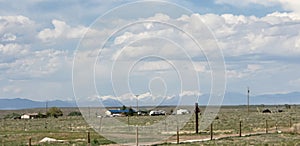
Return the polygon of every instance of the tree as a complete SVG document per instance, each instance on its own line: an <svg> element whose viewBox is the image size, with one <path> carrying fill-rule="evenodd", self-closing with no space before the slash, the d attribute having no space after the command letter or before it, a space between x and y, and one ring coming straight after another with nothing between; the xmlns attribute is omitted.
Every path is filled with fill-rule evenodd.
<svg viewBox="0 0 300 146"><path fill-rule="evenodd" d="M73 111L69 113L68 116L81 116L82 115L81 112L75 111Z"/></svg>
<svg viewBox="0 0 300 146"><path fill-rule="evenodd" d="M4 119L20 119L21 117L21 115L17 113L10 113L12 114L8 114L4 116Z"/></svg>
<svg viewBox="0 0 300 146"><path fill-rule="evenodd" d="M59 116L63 116L63 112L58 108L56 107L52 107L48 110L47 115L48 116L58 118Z"/></svg>
<svg viewBox="0 0 300 146"><path fill-rule="evenodd" d="M124 104L120 109L122 110L126 110L127 108Z"/></svg>
<svg viewBox="0 0 300 146"><path fill-rule="evenodd" d="M42 114L44 113L39 112L37 118L46 118L48 116L44 114Z"/></svg>
<svg viewBox="0 0 300 146"><path fill-rule="evenodd" d="M133 116L134 112L134 111L130 106L128 113L129 116Z"/></svg>
<svg viewBox="0 0 300 146"><path fill-rule="evenodd" d="M285 104L286 109L291 109L291 105L287 104Z"/></svg>

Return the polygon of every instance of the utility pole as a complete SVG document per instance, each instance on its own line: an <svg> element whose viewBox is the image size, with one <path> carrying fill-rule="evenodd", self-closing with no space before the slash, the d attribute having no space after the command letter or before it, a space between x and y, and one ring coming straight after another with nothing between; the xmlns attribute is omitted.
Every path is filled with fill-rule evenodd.
<svg viewBox="0 0 300 146"><path fill-rule="evenodd" d="M90 106L88 106L88 113L90 119Z"/></svg>
<svg viewBox="0 0 300 146"><path fill-rule="evenodd" d="M247 91L247 110L249 116L249 98L250 90L248 86Z"/></svg>
<svg viewBox="0 0 300 146"><path fill-rule="evenodd" d="M48 101L46 101L46 114L48 111Z"/></svg>
<svg viewBox="0 0 300 146"><path fill-rule="evenodd" d="M136 102L137 116L139 111L138 101L139 99L138 100L139 95L135 95L137 99Z"/></svg>
<svg viewBox="0 0 300 146"><path fill-rule="evenodd" d="M45 122L45 126L44 126L46 130L47 128L47 119L48 105L48 101L46 101L45 112L45 117L46 115Z"/></svg>
<svg viewBox="0 0 300 146"><path fill-rule="evenodd" d="M199 123L198 125L199 120L198 122L199 117L198 119L198 114L200 111L199 106L198 108L198 103L195 103L195 131L197 135L199 131L198 132Z"/></svg>

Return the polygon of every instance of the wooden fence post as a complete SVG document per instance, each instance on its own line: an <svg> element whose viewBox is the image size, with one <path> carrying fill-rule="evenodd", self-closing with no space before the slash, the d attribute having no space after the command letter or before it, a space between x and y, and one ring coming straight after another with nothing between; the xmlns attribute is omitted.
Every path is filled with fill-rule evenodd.
<svg viewBox="0 0 300 146"><path fill-rule="evenodd" d="M239 137L243 136L242 135L242 121L240 119L239 126Z"/></svg>
<svg viewBox="0 0 300 146"><path fill-rule="evenodd" d="M30 137L28 142L28 146L31 146L31 137Z"/></svg>
<svg viewBox="0 0 300 146"><path fill-rule="evenodd" d="M102 115L99 120L99 132L101 132L102 119Z"/></svg>
<svg viewBox="0 0 300 146"><path fill-rule="evenodd" d="M179 129L177 124L177 133L176 131L177 137L177 144L179 144Z"/></svg>
<svg viewBox="0 0 300 146"><path fill-rule="evenodd" d="M138 125L136 128L136 146L140 145L139 144L138 129Z"/></svg>
<svg viewBox="0 0 300 146"><path fill-rule="evenodd" d="M212 141L213 139L213 121L210 126L210 135Z"/></svg>
<svg viewBox="0 0 300 146"><path fill-rule="evenodd" d="M268 120L266 120L266 134L268 134Z"/></svg>
<svg viewBox="0 0 300 146"><path fill-rule="evenodd" d="M289 123L290 129L292 126L292 117L290 117Z"/></svg>
<svg viewBox="0 0 300 146"><path fill-rule="evenodd" d="M88 130L87 136L87 140L88 146L90 146L90 132Z"/></svg>

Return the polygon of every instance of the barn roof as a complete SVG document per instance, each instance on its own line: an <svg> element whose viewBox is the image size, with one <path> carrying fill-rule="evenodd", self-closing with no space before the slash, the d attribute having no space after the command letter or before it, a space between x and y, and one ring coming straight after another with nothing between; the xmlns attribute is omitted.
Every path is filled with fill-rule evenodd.
<svg viewBox="0 0 300 146"><path fill-rule="evenodd" d="M109 110L112 114L125 113L129 113L131 111L128 109L124 110ZM134 109L133 112L135 112Z"/></svg>
<svg viewBox="0 0 300 146"><path fill-rule="evenodd" d="M23 114L26 115L33 116L37 116L39 114L37 113L25 113L27 114Z"/></svg>

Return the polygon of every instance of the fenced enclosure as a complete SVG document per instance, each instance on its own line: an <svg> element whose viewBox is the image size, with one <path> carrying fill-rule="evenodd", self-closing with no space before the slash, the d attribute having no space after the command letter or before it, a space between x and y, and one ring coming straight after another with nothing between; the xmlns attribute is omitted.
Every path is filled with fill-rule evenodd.
<svg viewBox="0 0 300 146"><path fill-rule="evenodd" d="M141 143L148 141L155 141L156 137L155 132L157 132L170 138L162 141L156 141L160 143L169 142L177 142L177 128L182 119L179 117L184 115L148 116L111 117L98 117L92 111L97 111L97 108L92 109L90 117L94 122L90 125L87 124L83 117L70 117L66 116L57 118L35 119L16 119L1 119L0 128L0 141L2 145L28 145L30 137L32 145L42 144L38 142L45 137L49 137L65 141L54 144L58 145L72 144L85 145L88 143L87 133L90 132L90 143L93 145L109 144L113 142L97 134L112 131L116 131L111 128L117 129L118 133L113 132L111 136L121 137L119 142L128 143L135 143L137 138L142 140L137 141ZM195 135L195 115L190 115L190 120L183 126L178 128L179 142L195 139L213 139L221 137L232 136L241 136L250 134L265 133L273 134L276 133L292 133L298 138L300 131L300 106L294 106L290 109L289 109L272 106L268 107L274 113L263 113L258 111L257 106L251 106L249 114L247 113L247 109L242 106L233 106L231 107L222 107L219 113L212 123L212 127L202 127L201 123L199 126L199 133ZM116 120L127 126L112 125L108 125L110 120ZM145 135L149 137L144 137L143 131L145 132L153 133L153 135ZM202 119L202 118L200 114L199 118L200 124ZM279 108L284 110L282 112L278 112ZM157 124L158 122L160 126L150 126ZM157 128L154 132L152 129ZM210 133L212 129L214 133Z"/></svg>

